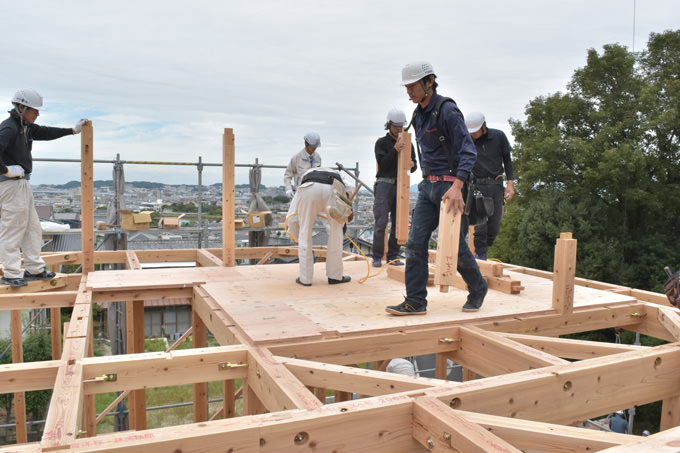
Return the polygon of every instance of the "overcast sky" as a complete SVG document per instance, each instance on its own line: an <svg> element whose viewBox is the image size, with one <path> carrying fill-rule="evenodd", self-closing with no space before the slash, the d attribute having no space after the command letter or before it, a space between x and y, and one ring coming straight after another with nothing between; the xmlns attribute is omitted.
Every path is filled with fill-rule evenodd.
<svg viewBox="0 0 680 453"><path fill-rule="evenodd" d="M504 130L512 142L508 119L524 120L524 107L534 98L564 90L575 69L584 66L588 49L615 42L637 51L645 48L650 33L680 28L679 0L651 0L403 1L395 0L293 1L160 0L72 1L0 0L0 18L4 38L0 76L0 96L9 111L12 94L19 88L35 88L45 97L38 124L70 128L82 116L94 121L94 159L137 161L190 162L221 163L223 128L234 128L237 164L287 165L291 155L303 147L303 135L313 129L321 135L320 153L325 165L359 166L361 179L372 184L375 172L374 143L383 134L386 112L394 106L403 109L409 118L414 107L400 84L401 68L410 61L427 60L434 66L441 94L455 98L463 112L483 111L490 127ZM125 165L126 180L196 184L199 178L195 167ZM36 162L31 183L62 183L80 179L80 165ZM51 142L35 142L33 157L80 159L80 137L67 137ZM264 169L262 183L271 186L282 185L283 169ZM221 181L221 169L207 166L203 174L204 185ZM111 164L95 164L94 179L112 179ZM236 169L236 183L248 183L247 169ZM411 182L420 180L419 170Z"/></svg>

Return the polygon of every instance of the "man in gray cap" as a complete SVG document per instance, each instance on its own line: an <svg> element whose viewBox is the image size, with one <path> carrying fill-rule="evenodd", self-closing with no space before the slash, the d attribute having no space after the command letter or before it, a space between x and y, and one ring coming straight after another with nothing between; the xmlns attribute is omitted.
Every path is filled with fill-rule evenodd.
<svg viewBox="0 0 680 453"><path fill-rule="evenodd" d="M315 150L321 146L320 137L318 133L311 131L304 136L304 148L292 157L284 173L284 184L287 196L293 198L296 189L299 185L302 175L311 168L321 167L321 157Z"/></svg>

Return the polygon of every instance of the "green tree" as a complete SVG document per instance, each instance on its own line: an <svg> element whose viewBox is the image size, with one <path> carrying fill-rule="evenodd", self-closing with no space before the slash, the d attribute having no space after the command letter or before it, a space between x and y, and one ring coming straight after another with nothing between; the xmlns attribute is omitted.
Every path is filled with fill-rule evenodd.
<svg viewBox="0 0 680 453"><path fill-rule="evenodd" d="M586 66L575 71L566 92L535 98L526 106L526 121L511 120L515 143L514 153L518 196L509 204L499 239L492 252L504 260L516 264L551 270L553 265L554 244L560 232L571 231L578 240L577 275L632 287L659 291L665 279L663 266L680 267L680 251L676 240L680 235L680 80L680 31L668 31L660 34L651 34L646 51L636 54L617 44L605 45L601 55L593 49L588 50Z"/></svg>

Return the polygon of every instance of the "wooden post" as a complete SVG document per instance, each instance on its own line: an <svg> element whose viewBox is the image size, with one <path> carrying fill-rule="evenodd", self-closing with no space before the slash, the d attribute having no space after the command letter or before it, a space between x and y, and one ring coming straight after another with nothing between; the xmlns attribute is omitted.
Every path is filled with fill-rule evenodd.
<svg viewBox="0 0 680 453"><path fill-rule="evenodd" d="M127 354L145 353L145 331L144 308L144 300L134 300L126 302L126 332ZM129 426L131 430L142 430L146 429L146 393L145 389L137 389L130 391L128 399L129 407ZM138 258L134 251L126 251L126 265L128 269L135 270L141 270L142 268Z"/></svg>
<svg viewBox="0 0 680 453"><path fill-rule="evenodd" d="M660 431L662 431L680 426L680 395L674 395L676 396L669 397L662 400L662 406L660 426Z"/></svg>
<svg viewBox="0 0 680 453"><path fill-rule="evenodd" d="M441 292L448 292L448 286L455 286L457 267L461 221L462 215L454 210L447 212L448 203L443 201L440 207L439 228L435 266L434 282L435 286L439 286Z"/></svg>
<svg viewBox="0 0 680 453"><path fill-rule="evenodd" d="M83 124L81 132L81 234L83 259L82 272L84 274L94 270L94 211L93 188L93 129L91 120Z"/></svg>
<svg viewBox="0 0 680 453"><path fill-rule="evenodd" d="M201 422L208 421L208 394L207 396L208 387L207 383L203 382L194 384L194 422ZM207 328L201 319L198 313L192 310L193 348L203 348L207 346ZM233 226L233 221L231 223Z"/></svg>
<svg viewBox="0 0 680 453"><path fill-rule="evenodd" d="M223 251L222 258L224 266L230 267L235 265L235 227L234 223L235 213L235 142L232 128L225 128L223 138L223 197L222 204L223 214L222 223Z"/></svg>
<svg viewBox="0 0 680 453"><path fill-rule="evenodd" d="M51 341L52 351L52 360L59 360L61 357L62 346L61 343L62 339L61 332L61 322L60 318L61 312L61 308L57 307L53 308L50 308Z"/></svg>
<svg viewBox="0 0 680 453"><path fill-rule="evenodd" d="M223 383L223 418L231 418L235 417L235 384L234 380L224 380Z"/></svg>
<svg viewBox="0 0 680 453"><path fill-rule="evenodd" d="M406 243L409 232L410 170L411 166L411 134L407 132L400 132L398 139L399 142L406 142L407 146L403 151L398 153L397 193L396 210L396 229L395 233L398 244L402 245Z"/></svg>
<svg viewBox="0 0 680 453"><path fill-rule="evenodd" d="M555 248L553 281L552 304L553 308L559 313L569 313L573 312L573 305L574 293L577 240L572 239L572 233L561 233L560 238L557 240Z"/></svg>
<svg viewBox="0 0 680 453"><path fill-rule="evenodd" d="M447 359L445 355L439 353L435 355L435 379L447 380Z"/></svg>
<svg viewBox="0 0 680 453"><path fill-rule="evenodd" d="M21 310L12 310L10 316L12 347L12 363L23 363L22 325L21 318ZM27 443L26 415L25 404L25 392L14 392L14 399L15 420L16 432L16 440L17 444L23 443Z"/></svg>

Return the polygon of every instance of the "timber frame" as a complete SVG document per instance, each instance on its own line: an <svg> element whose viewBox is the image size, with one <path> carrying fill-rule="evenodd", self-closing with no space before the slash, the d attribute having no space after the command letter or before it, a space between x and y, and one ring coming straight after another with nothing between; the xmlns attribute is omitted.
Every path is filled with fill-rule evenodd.
<svg viewBox="0 0 680 453"><path fill-rule="evenodd" d="M491 289L482 310L472 316L448 308L465 293L454 285L450 293L440 295L431 287L431 312L417 320L386 316L381 310L403 290L398 275L377 277L367 289L353 281L340 292L324 284L320 267L312 288L293 288L298 265L266 265L271 258L296 256L298 250L289 247L235 248L226 238L233 236L233 221L223 222L224 248L212 249L94 252L91 221L92 169L92 124L85 124L82 135L83 189L83 251L43 255L48 265L81 264L83 273L59 275L54 281L0 293L0 309L12 311L13 356L21 358L21 310L49 308L53 318L53 361L0 365L0 390L15 395L18 444L0 451L249 451L348 451L395 452L426 451L540 451L677 452L680 448L680 311L670 306L664 295L574 277L576 240L564 233L556 242L554 273L508 265L482 264ZM191 301L193 313L192 336L194 349L159 353L143 353L143 300L181 297ZM194 424L146 429L145 388L193 384L194 388ZM92 357L92 303L126 301L128 355ZM577 427L579 423L620 409L662 400L661 432L645 438ZM126 393L130 410L131 430L97 436L94 395L114 391ZM25 443L24 391L53 389L43 439L37 443ZM618 327L665 340L669 343L651 347L559 339L559 335ZM381 372L390 358L436 353L435 380ZM231 129L224 129L224 219L233 219L234 138ZM208 414L206 382L222 381L225 397L220 412ZM195 269L142 269L142 263L195 261ZM448 359L465 367L463 383L445 380ZM357 276L366 266L360 256L345 254L345 269ZM61 339L59 322L61 307L73 307L73 313ZM125 264L126 271L94 271L99 264ZM236 259L259 259L258 266L235 266ZM209 330L221 346L205 347ZM334 402L326 404L325 389L334 391ZM243 399L241 414L235 412L237 394ZM325 250L319 247L314 254L323 260ZM371 362L370 369L355 366Z"/></svg>

